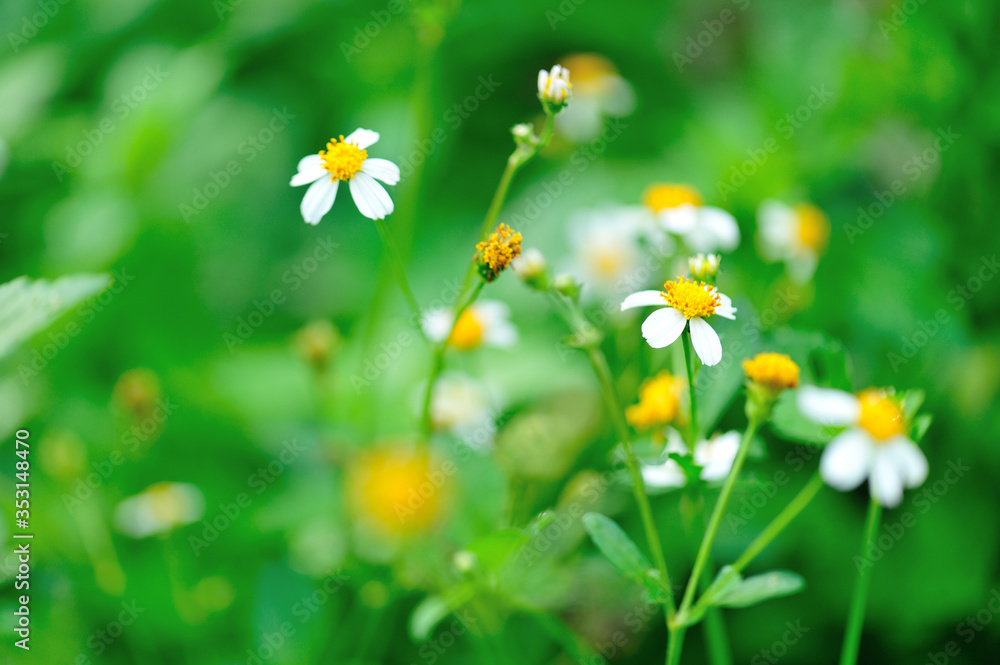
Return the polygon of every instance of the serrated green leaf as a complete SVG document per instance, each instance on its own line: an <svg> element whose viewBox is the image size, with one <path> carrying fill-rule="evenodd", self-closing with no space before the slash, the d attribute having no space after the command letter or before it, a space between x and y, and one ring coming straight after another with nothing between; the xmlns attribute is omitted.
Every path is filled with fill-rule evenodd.
<svg viewBox="0 0 1000 665"><path fill-rule="evenodd" d="M82 274L62 277L52 281L41 279L37 280L21 277L0 286L0 358L5 357L23 342L50 325L71 308L106 289L111 281L109 275L91 274Z"/></svg>
<svg viewBox="0 0 1000 665"><path fill-rule="evenodd" d="M635 544L615 522L607 517L598 513L587 513L581 518L584 527L598 548L610 562L629 578L642 582L646 572L651 566Z"/></svg>
<svg viewBox="0 0 1000 665"><path fill-rule="evenodd" d="M710 604L726 607L747 607L769 599L790 595L801 590L804 585L804 580L797 574L785 571L774 571L750 577L728 585L714 594Z"/></svg>

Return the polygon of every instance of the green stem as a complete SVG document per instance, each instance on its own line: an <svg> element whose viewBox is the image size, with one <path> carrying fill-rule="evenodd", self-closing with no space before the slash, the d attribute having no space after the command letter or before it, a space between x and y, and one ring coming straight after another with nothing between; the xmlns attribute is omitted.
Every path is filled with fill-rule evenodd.
<svg viewBox="0 0 1000 665"><path fill-rule="evenodd" d="M863 567L855 584L840 661L840 665L855 665L858 655L871 576L871 566ZM870 560L875 544L876 536L881 519L882 507L873 497L870 503L867 519L864 539L862 543L861 551L865 560Z"/></svg>
<svg viewBox="0 0 1000 665"><path fill-rule="evenodd" d="M435 349L422 410L422 430L424 435L423 440L427 439L432 431L431 406L434 386L443 368L444 356L448 346L448 342L461 316L479 295L486 282L481 280L469 297L462 301L456 310L454 319L448 333Z"/></svg>
<svg viewBox="0 0 1000 665"><path fill-rule="evenodd" d="M707 562L724 513L729 499L748 452L750 444L759 425L759 419L751 418L745 431L731 469L721 489L719 497L714 507L704 536L702 540L688 584L685 591L679 613L684 616L691 607L695 590L703 570Z"/></svg>
<svg viewBox="0 0 1000 665"><path fill-rule="evenodd" d="M670 628L670 633L666 658L666 665L678 665L680 662L680 658L683 647L686 629L682 628Z"/></svg>
<svg viewBox="0 0 1000 665"><path fill-rule="evenodd" d="M690 331L686 330L682 334L685 363L688 381L689 391L690 417L690 437L689 444L692 450L697 443L698 435L697 410L694 367L693 354L691 346Z"/></svg>
<svg viewBox="0 0 1000 665"><path fill-rule="evenodd" d="M398 250L388 229L383 219L375 219L375 224L387 253L391 269L408 305L422 335L426 337L419 323L422 315L421 309L410 287Z"/></svg>

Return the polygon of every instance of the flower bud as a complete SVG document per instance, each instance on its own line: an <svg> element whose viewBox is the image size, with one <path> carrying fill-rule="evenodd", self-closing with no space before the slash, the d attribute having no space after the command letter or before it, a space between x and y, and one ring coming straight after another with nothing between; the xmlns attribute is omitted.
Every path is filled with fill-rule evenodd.
<svg viewBox="0 0 1000 665"><path fill-rule="evenodd" d="M721 257L717 254L704 254L700 253L695 256L689 258L689 268L691 276L697 280L705 280L712 281L717 275L720 267Z"/></svg>
<svg viewBox="0 0 1000 665"><path fill-rule="evenodd" d="M547 266L545 258L541 251L536 248L528 248L522 252L520 256L512 261L512 269L516 275L524 281L529 286L536 289L545 289L547 280Z"/></svg>
<svg viewBox="0 0 1000 665"><path fill-rule="evenodd" d="M538 77L538 95L547 111L554 113L558 111L567 104L572 94L569 71L557 64L550 71L540 70Z"/></svg>
<svg viewBox="0 0 1000 665"><path fill-rule="evenodd" d="M580 290L580 286L572 275L564 273L555 277L553 284L555 290L561 294L574 300L579 296Z"/></svg>

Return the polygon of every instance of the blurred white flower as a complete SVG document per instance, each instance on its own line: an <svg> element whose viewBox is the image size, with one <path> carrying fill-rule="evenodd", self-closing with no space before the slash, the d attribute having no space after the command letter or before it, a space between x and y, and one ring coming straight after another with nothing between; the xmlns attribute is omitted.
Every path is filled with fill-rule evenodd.
<svg viewBox="0 0 1000 665"><path fill-rule="evenodd" d="M852 491L868 478L871 497L885 507L892 508L901 502L904 487L911 488L921 485L928 475L928 464L923 452L907 435L909 426L900 401L889 391L871 388L856 395L840 390L803 386L798 393L798 408L808 418L824 426L846 426L845 430L833 438L824 449L820 464L820 473L826 483L841 491Z"/></svg>
<svg viewBox="0 0 1000 665"><path fill-rule="evenodd" d="M544 102L559 106L566 104L572 94L572 86L570 82L570 71L556 63L550 71L544 70L539 70L537 85L539 98Z"/></svg>
<svg viewBox="0 0 1000 665"><path fill-rule="evenodd" d="M124 499L116 508L114 514L115 524L121 532L134 538L145 538L152 535L168 533L175 528L198 520L204 515L205 501L202 493L194 484L162 482L153 485L137 495Z"/></svg>
<svg viewBox="0 0 1000 665"><path fill-rule="evenodd" d="M722 359L722 348L719 336L706 320L709 316L716 315L735 320L736 311L730 298L717 290L714 286L680 276L664 284L664 291L649 290L632 293L621 304L621 310L649 306L658 306L662 307L649 315L642 324L641 333L652 348L664 348L677 340L686 329L690 329L690 336L694 350L705 366L717 365Z"/></svg>
<svg viewBox="0 0 1000 665"><path fill-rule="evenodd" d="M306 223L314 225L331 209L337 194L340 181L348 181L351 195L361 214L371 219L381 219L394 211L393 203L387 191L375 179L390 185L396 185L401 177L398 166L388 160L368 157L367 148L379 141L380 135L372 130L359 128L345 138L331 139L327 144L326 150L305 157L298 163L297 172L290 181L292 187L311 183L302 201L301 212Z"/></svg>
<svg viewBox="0 0 1000 665"><path fill-rule="evenodd" d="M638 241L651 227L649 217L643 209L634 207L607 206L602 208L578 212L570 218L569 228L570 243L573 249L573 266L569 271L585 284L601 294L619 294L631 288L628 284L635 279L634 275L643 264L644 254Z"/></svg>
<svg viewBox="0 0 1000 665"><path fill-rule="evenodd" d="M723 480L728 475L736 456L742 436L738 431L731 431L711 438L698 441L693 452L693 461L702 468L701 477L705 482L717 482ZM683 487L687 483L687 479L679 464L668 457L670 453L688 454L688 450L678 432L668 427L665 432L668 439L662 455L662 460L654 464L644 463L641 470L644 483L652 491Z"/></svg>
<svg viewBox="0 0 1000 665"><path fill-rule="evenodd" d="M573 102L556 117L555 124L559 133L570 141L576 143L587 143L597 138L605 130L605 117L627 117L635 108L635 95L631 85L619 75L618 71L608 59L596 53L583 53L568 56L562 59L563 65L573 72Z"/></svg>
<svg viewBox="0 0 1000 665"><path fill-rule="evenodd" d="M730 213L717 207L705 206L700 192L689 185L662 183L650 186L646 191L643 198L645 203L657 217L665 230L678 236L690 251L704 253L734 250L740 243L740 232L736 220Z"/></svg>
<svg viewBox="0 0 1000 665"><path fill-rule="evenodd" d="M422 318L422 326L429 339L435 342L443 342L447 338L450 345L459 350L471 350L484 345L505 348L514 345L518 338L517 328L509 321L510 310L505 303L488 300L479 300L472 303L463 313L455 324L455 312L449 308L438 308L427 311Z"/></svg>
<svg viewBox="0 0 1000 665"><path fill-rule="evenodd" d="M515 274L521 279L530 285L536 285L540 286L544 283L544 279L547 269L547 263L544 254L538 249L533 247L526 249L516 258L512 262L511 267Z"/></svg>
<svg viewBox="0 0 1000 665"><path fill-rule="evenodd" d="M456 372L443 374L435 384L431 404L431 419L435 429L451 432L471 447L478 450L488 449L492 444L496 431L496 418L499 411L495 394L487 385L466 375Z"/></svg>
<svg viewBox="0 0 1000 665"><path fill-rule="evenodd" d="M820 256L824 253L830 234L830 226L826 215L815 205L804 203L793 207L774 200L765 200L759 207L757 215L758 227L758 249L763 259L773 262L780 261L785 263L788 274L796 282L802 284L812 279Z"/></svg>

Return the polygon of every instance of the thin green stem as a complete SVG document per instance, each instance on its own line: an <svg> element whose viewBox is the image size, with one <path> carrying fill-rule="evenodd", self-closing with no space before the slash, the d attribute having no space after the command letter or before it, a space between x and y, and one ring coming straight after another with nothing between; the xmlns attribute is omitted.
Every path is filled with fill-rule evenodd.
<svg viewBox="0 0 1000 665"><path fill-rule="evenodd" d="M759 425L758 418L751 418L743 436L731 469L721 489L719 497L713 509L693 567L692 573L685 591L679 613L684 616L691 607L698 581L709 558L715 538L729 499L745 460L753 437Z"/></svg>
<svg viewBox="0 0 1000 665"><path fill-rule="evenodd" d="M467 309L475 300L482 290L486 282L481 280L469 296L461 302L455 312L455 316L448 333L436 347L434 353L422 410L422 429L425 441L429 436L433 426L431 415L431 406L434 386L444 366L444 356L448 346L448 342L460 318Z"/></svg>
<svg viewBox="0 0 1000 665"><path fill-rule="evenodd" d="M689 329L682 334L686 369L689 389L690 419L690 437L689 444L693 450L698 438L697 409L693 355Z"/></svg>
<svg viewBox="0 0 1000 665"><path fill-rule="evenodd" d="M864 566L860 572L855 584L840 661L840 665L855 665L857 661L871 576L872 566ZM875 544L876 536L881 520L882 506L873 498L870 503L866 524L864 540L862 541L861 552L865 560L870 560Z"/></svg>
<svg viewBox="0 0 1000 665"><path fill-rule="evenodd" d="M387 253L392 271L415 320L419 323L421 316L421 309L411 289L397 248L390 232L383 219L376 219L375 224ZM422 335L424 335L423 329L418 325Z"/></svg>
<svg viewBox="0 0 1000 665"><path fill-rule="evenodd" d="M686 631L684 628L671 628L670 633L666 658L666 665L679 665Z"/></svg>

